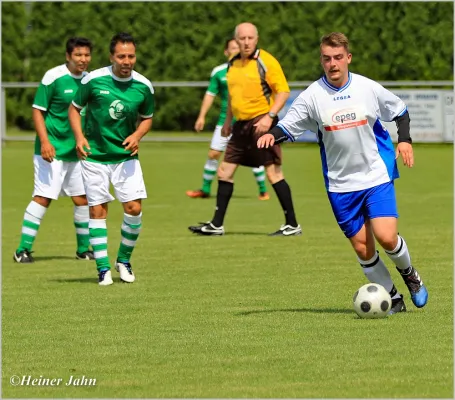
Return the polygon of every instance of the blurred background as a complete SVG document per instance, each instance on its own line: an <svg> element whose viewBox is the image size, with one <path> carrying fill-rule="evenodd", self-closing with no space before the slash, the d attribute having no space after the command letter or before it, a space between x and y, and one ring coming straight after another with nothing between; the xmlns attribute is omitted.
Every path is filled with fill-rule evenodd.
<svg viewBox="0 0 455 400"><path fill-rule="evenodd" d="M294 92L291 100L310 82L320 77L322 70L319 63L319 38L330 31L342 31L350 38L353 57L351 71L370 77L398 90L398 95L404 95L407 102L418 102L417 114L429 112L431 121L424 120L419 123L423 131L441 120L441 125L432 128L440 133L429 137L447 141L453 141L453 115L445 122L437 115L451 113L453 98L453 2L291 2L186 2L182 3L170 2L3 2L2 8L2 103L6 103L6 119L3 115L2 128L9 135L25 134L32 130L31 107L37 84L48 69L65 62L65 42L69 36L85 36L92 40L94 46L90 71L109 64L109 40L116 32L127 31L137 39L137 71L149 78L155 86L156 104L153 131L182 133L192 131L212 68L224 62L223 48L225 40L232 36L235 25L244 21L254 22L259 30L259 46L272 53L280 62ZM430 93L430 103L418 99L413 92L400 93L399 88L416 89L437 89ZM218 112L217 101L210 111L205 128L208 134L215 126ZM440 89L450 90L448 98Z"/></svg>

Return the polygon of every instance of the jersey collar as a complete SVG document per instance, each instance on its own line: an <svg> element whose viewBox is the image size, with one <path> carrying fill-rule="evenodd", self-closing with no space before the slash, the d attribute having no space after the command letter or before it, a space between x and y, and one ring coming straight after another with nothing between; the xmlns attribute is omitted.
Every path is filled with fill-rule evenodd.
<svg viewBox="0 0 455 400"><path fill-rule="evenodd" d="M66 63L64 65L70 76L76 79L82 79L84 77L84 73L82 73L79 75L73 74L69 69Z"/></svg>
<svg viewBox="0 0 455 400"><path fill-rule="evenodd" d="M121 82L127 82L133 79L133 70L132 72L130 76L131 77L126 78L122 78L118 77L113 73L112 66L110 66L108 67L111 77L115 80Z"/></svg>
<svg viewBox="0 0 455 400"><path fill-rule="evenodd" d="M327 86L331 89L337 92L340 92L346 89L350 84L352 80L352 75L349 71L348 74L348 80L346 84L339 88L334 86L331 84L330 84L325 75L325 74L323 75L322 80L326 86Z"/></svg>

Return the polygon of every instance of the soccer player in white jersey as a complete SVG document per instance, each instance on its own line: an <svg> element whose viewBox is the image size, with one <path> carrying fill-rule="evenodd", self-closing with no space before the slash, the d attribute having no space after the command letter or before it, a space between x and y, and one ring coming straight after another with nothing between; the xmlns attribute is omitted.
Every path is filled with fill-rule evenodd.
<svg viewBox="0 0 455 400"><path fill-rule="evenodd" d="M192 198L206 198L210 197L211 186L217 171L219 159L222 153L226 148L230 137L223 137L221 134L222 127L226 119L228 103L228 93L227 78L228 62L214 68L211 74L209 85L203 99L198 117L194 127L197 132L203 130L205 123L205 119L206 115L213 103L215 96L220 95L221 101L221 109L217 124L215 128L211 142L207 160L204 166L202 188L197 190L189 190L185 193ZM252 169L254 175L259 189L259 200L267 200L270 198L266 188L265 179L265 169L263 165ZM239 52L239 47L235 39L236 38L232 38L226 41L224 53L228 60Z"/></svg>
<svg viewBox="0 0 455 400"><path fill-rule="evenodd" d="M324 179L333 212L342 231L350 241L365 275L369 281L380 284L388 290L392 298L391 314L406 311L403 296L398 292L384 263L375 248L375 238L383 248L387 256L392 260L408 288L414 305L419 308L426 305L428 298L428 292L412 262L405 240L398 234L397 225L398 216L394 184L394 180L399 177L396 160L400 154L406 167L412 167L414 163L410 126L410 118L406 106L402 100L376 82L360 75L349 72L348 67L352 58L347 37L341 33L335 32L322 37L320 46L321 62L325 75L311 85L296 98L286 115L276 126L258 140L258 148L264 148L288 140L293 141L306 130L317 132L320 149ZM398 143L395 151L389 134L380 121L396 121L398 132Z"/></svg>
<svg viewBox="0 0 455 400"><path fill-rule="evenodd" d="M87 38L74 37L67 40L66 45L66 63L53 68L47 71L42 79L35 96L33 106L33 117L36 133L34 156L34 188L32 201L28 204L23 219L20 243L14 254L13 260L19 263L30 263L35 262L31 254L33 244L38 232L42 220L52 200L57 200L61 196L70 196L74 204L74 223L76 230L77 246L76 259L93 260L93 253L89 248L89 234L88 230L89 212L82 179L80 164L76 153L74 136L68 120L68 107L71 102L90 63L92 44Z"/></svg>
<svg viewBox="0 0 455 400"><path fill-rule="evenodd" d="M69 109L69 117L76 140L76 148L81 159L82 175L90 209L89 232L98 271L98 281L100 285L109 285L113 283L107 249L107 225L108 203L115 199L109 192L110 182L113 186L116 198L122 203L124 211L123 223L121 227L121 240L115 265L122 281L132 283L135 279L130 259L142 226L142 209L141 200L147 197L141 166L138 158L139 142L151 128L154 109L154 90L150 81L134 70L136 59L136 45L133 37L126 33L118 33L112 39L110 45L110 58L112 66L101 68L91 72L84 79ZM85 131L85 138L81 128L80 110L87 105Z"/></svg>

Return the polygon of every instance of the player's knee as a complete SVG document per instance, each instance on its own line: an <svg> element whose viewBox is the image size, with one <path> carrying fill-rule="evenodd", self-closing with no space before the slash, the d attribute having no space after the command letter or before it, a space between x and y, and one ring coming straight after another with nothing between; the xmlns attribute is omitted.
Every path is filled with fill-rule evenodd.
<svg viewBox="0 0 455 400"><path fill-rule="evenodd" d="M136 216L140 214L142 210L141 203L137 201L133 201L131 202L125 203L123 204L124 212L127 214L131 215Z"/></svg>
<svg viewBox="0 0 455 400"><path fill-rule="evenodd" d="M212 160L219 160L221 153L221 152L216 150L210 149L208 154L208 158Z"/></svg>
<svg viewBox="0 0 455 400"><path fill-rule="evenodd" d="M49 198L44 197L40 196L34 196L33 201L42 206L48 208L51 203L52 200Z"/></svg>
<svg viewBox="0 0 455 400"><path fill-rule="evenodd" d="M269 181L272 185L284 179L284 176L281 170L276 168L273 166L269 167L271 168L266 168L266 171L267 177Z"/></svg>
<svg viewBox="0 0 455 400"><path fill-rule="evenodd" d="M390 234L381 236L376 238L377 240L384 249L389 251L393 251L396 247L398 243L398 236L394 233Z"/></svg>
<svg viewBox="0 0 455 400"><path fill-rule="evenodd" d="M233 181L233 174L228 170L221 165L218 169L217 172L218 181L219 180L231 182Z"/></svg>

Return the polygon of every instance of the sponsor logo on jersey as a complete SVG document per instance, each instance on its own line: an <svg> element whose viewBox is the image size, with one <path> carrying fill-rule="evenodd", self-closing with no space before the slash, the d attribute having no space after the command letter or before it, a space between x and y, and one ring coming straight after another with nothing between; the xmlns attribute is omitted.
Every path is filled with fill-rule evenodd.
<svg viewBox="0 0 455 400"><path fill-rule="evenodd" d="M332 110L331 114L330 119L327 124L324 124L324 129L327 131L336 131L353 128L364 125L368 123L367 119L363 112L359 109L353 108L345 108L347 109L336 110Z"/></svg>
<svg viewBox="0 0 455 400"><path fill-rule="evenodd" d="M114 100L110 105L109 110L109 114L112 119L117 120L121 120L125 119L127 114L129 110L128 106L121 102L121 100Z"/></svg>
<svg viewBox="0 0 455 400"><path fill-rule="evenodd" d="M109 94L111 93L107 90L100 90L100 94Z"/></svg>
<svg viewBox="0 0 455 400"><path fill-rule="evenodd" d="M63 91L65 92L63 93L73 93L73 89L67 89Z"/></svg>
<svg viewBox="0 0 455 400"><path fill-rule="evenodd" d="M349 95L346 95L342 96L334 96L333 100L335 101L349 99L352 97Z"/></svg>

